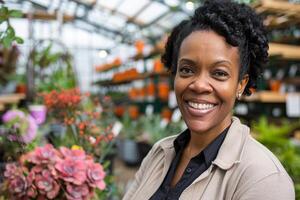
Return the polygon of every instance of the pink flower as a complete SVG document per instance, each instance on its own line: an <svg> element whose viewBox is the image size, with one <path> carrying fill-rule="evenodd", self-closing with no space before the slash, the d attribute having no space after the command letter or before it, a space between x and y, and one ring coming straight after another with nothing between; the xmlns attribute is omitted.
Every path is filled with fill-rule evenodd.
<svg viewBox="0 0 300 200"><path fill-rule="evenodd" d="M23 175L17 175L12 178L8 180L8 188L10 192L12 195L17 197L20 198L25 196L27 192L28 186L28 184L25 176Z"/></svg>
<svg viewBox="0 0 300 200"><path fill-rule="evenodd" d="M104 190L106 186L105 181L104 183L105 173L102 166L98 163L89 162L87 168L87 178L88 182L91 187L96 187L100 189L100 190Z"/></svg>
<svg viewBox="0 0 300 200"><path fill-rule="evenodd" d="M32 198L36 197L37 193L35 187L32 183L33 178L31 172L26 178L23 173L27 173L28 169L23 166L19 166L15 163L11 163L6 165L6 169L4 173L4 177L7 177L8 188L9 192L20 199L26 199L25 196L32 197Z"/></svg>
<svg viewBox="0 0 300 200"><path fill-rule="evenodd" d="M8 139L12 141L17 141L26 143L30 143L36 136L38 127L34 118L29 115L25 115L25 113L19 110L8 110L2 117L2 119L5 124L10 124L8 123L14 122L13 126L12 128L16 129L19 133L15 134L8 135ZM24 126L25 123L25 127L27 127L25 131L20 128Z"/></svg>
<svg viewBox="0 0 300 200"><path fill-rule="evenodd" d="M28 160L30 162L37 164L43 164L54 163L61 158L59 158L59 153L56 149L55 150L51 144L47 144L43 147L38 147L32 152L27 155L26 160Z"/></svg>
<svg viewBox="0 0 300 200"><path fill-rule="evenodd" d="M14 163L8 163L10 164L6 164L5 168L4 177L11 179L14 178L14 177L22 174L22 170L20 170L20 168Z"/></svg>
<svg viewBox="0 0 300 200"><path fill-rule="evenodd" d="M83 184L86 180L86 165L84 160L75 160L68 158L66 158L66 159L58 161L55 166L59 173L58 172L59 177L68 182L75 183L73 184L79 185Z"/></svg>
<svg viewBox="0 0 300 200"><path fill-rule="evenodd" d="M40 193L47 196L48 199L53 199L58 195L60 188L59 184L58 184L52 176L49 170L43 170L41 173L36 175L35 180L35 184Z"/></svg>
<svg viewBox="0 0 300 200"><path fill-rule="evenodd" d="M60 150L60 151L66 158L70 158L76 160L84 160L86 157L86 155L84 151L80 149L76 149L72 150L65 147L61 147Z"/></svg>
<svg viewBox="0 0 300 200"><path fill-rule="evenodd" d="M89 188L86 184L80 185L67 184L67 189L66 196L68 200L81 200L88 199L88 198L90 194Z"/></svg>

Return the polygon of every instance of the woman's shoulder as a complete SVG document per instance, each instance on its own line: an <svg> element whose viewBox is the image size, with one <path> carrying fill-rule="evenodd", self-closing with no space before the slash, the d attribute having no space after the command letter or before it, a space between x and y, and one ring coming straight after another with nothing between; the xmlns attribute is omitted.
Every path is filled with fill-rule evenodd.
<svg viewBox="0 0 300 200"><path fill-rule="evenodd" d="M285 169L284 168L278 158L266 147L251 136L250 135L246 143L241 162L246 164L247 165L258 167L260 171L265 171L269 173L275 172L279 173L283 172L286 173Z"/></svg>
<svg viewBox="0 0 300 200"><path fill-rule="evenodd" d="M174 141L178 136L178 134L170 136L169 136L161 139L154 144L152 148L152 149L163 148L161 149L169 148L173 148L173 145Z"/></svg>

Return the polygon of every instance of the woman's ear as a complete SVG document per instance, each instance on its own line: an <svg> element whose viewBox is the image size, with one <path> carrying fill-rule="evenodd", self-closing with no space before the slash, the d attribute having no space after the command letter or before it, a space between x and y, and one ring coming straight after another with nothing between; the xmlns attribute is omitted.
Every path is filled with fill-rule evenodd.
<svg viewBox="0 0 300 200"><path fill-rule="evenodd" d="M247 74L246 73L240 81L239 81L237 89L237 96L241 96L242 95L247 84L249 80L249 75Z"/></svg>

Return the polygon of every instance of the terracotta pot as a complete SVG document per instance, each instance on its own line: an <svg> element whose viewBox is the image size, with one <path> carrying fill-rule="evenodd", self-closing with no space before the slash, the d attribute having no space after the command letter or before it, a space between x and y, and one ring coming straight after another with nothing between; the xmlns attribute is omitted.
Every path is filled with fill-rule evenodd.
<svg viewBox="0 0 300 200"><path fill-rule="evenodd" d="M154 61L154 65L153 70L155 73L159 73L163 71L164 71L164 67L161 61L159 60L161 59L157 59Z"/></svg>
<svg viewBox="0 0 300 200"><path fill-rule="evenodd" d="M269 84L271 91L278 92L279 92L281 84L281 81L279 80L273 80L273 79L269 81Z"/></svg>
<svg viewBox="0 0 300 200"><path fill-rule="evenodd" d="M172 116L172 112L169 108L165 107L166 108L163 108L161 112L161 116L162 118L167 120L170 121Z"/></svg>
<svg viewBox="0 0 300 200"><path fill-rule="evenodd" d="M168 83L162 82L158 84L158 96L161 100L166 101L168 100L169 94L169 89L170 91Z"/></svg>
<svg viewBox="0 0 300 200"><path fill-rule="evenodd" d="M138 40L135 42L135 46L137 53L138 54L142 54L145 46L144 42L142 40Z"/></svg>
<svg viewBox="0 0 300 200"><path fill-rule="evenodd" d="M26 94L26 84L18 84L16 87L16 91L14 92L22 94Z"/></svg>
<svg viewBox="0 0 300 200"><path fill-rule="evenodd" d="M137 119L139 115L139 110L137 106L131 105L133 106L129 106L128 110L130 118L133 119Z"/></svg>

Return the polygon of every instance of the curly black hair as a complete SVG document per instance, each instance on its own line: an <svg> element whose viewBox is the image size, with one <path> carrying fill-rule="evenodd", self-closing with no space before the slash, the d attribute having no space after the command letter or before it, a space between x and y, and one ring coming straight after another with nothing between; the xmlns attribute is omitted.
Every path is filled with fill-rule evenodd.
<svg viewBox="0 0 300 200"><path fill-rule="evenodd" d="M178 58L178 56L181 44L186 37L195 31L204 30L210 30L214 31L225 38L228 43L233 46L238 47L239 51L240 61L239 79L240 81L245 74L249 74L249 80L243 94L247 95L251 95L250 88L256 88L257 84L257 80L261 75L264 66L268 61L268 40L266 35L266 31L263 25L261 17L257 15L253 9L247 5L229 1L227 0L208 0L201 6L195 10L194 16L187 20L183 21L173 29L167 41L164 54L162 55L161 59L164 64L172 74L176 74Z"/></svg>

